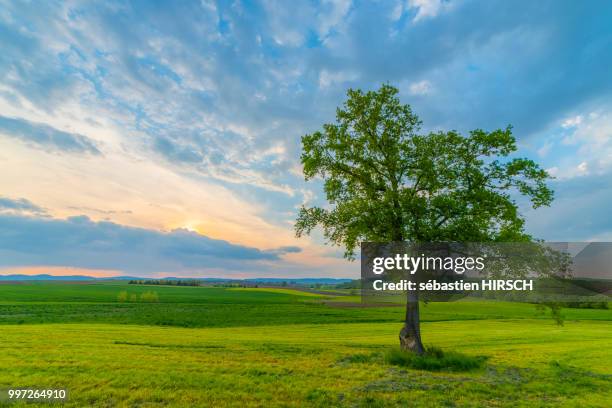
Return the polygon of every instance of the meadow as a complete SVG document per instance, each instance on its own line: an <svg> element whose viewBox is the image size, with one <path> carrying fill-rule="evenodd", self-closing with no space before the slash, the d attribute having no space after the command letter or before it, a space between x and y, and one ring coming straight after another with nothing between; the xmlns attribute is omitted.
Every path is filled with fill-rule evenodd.
<svg viewBox="0 0 612 408"><path fill-rule="evenodd" d="M470 371L420 370L390 364L385 356L397 347L397 336L403 316L402 307L356 307L356 296L310 293L288 289L259 289L128 285L124 281L84 284L52 283L1 284L0 293L0 389L12 386L69 389L69 400L61 406L409 406L565 406L612 407L612 310L564 309L565 324L561 327L545 313L529 304L466 300L449 303L430 303L422 308L422 331L425 344L487 359L482 367ZM155 301L140 300L147 291L157 293ZM130 295L120 302L120 292L125 291ZM27 405L19 403L5 404L9 406Z"/></svg>

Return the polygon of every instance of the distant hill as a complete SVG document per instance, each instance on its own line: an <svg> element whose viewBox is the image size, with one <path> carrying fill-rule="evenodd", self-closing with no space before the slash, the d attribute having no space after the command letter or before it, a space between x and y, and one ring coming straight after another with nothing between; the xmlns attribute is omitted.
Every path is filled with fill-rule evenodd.
<svg viewBox="0 0 612 408"><path fill-rule="evenodd" d="M31 275L17 274L11 275L0 275L0 281L91 281L124 280L147 280L151 279L170 280L196 280L206 282L243 282L279 284L285 282L289 284L300 285L311 285L315 284L330 285L340 284L353 281L351 279L329 278L263 278L241 279L215 278L180 278L176 277L156 278L149 278L129 276L123 276L99 278L89 276L81 275L58 276L46 274Z"/></svg>
<svg viewBox="0 0 612 408"><path fill-rule="evenodd" d="M80 275L58 276L50 275L46 274L32 275L14 274L12 275L0 275L0 281L33 281L42 280L65 281L81 281L96 280L96 278L87 276Z"/></svg>
<svg viewBox="0 0 612 408"><path fill-rule="evenodd" d="M251 279L244 279L243 281L249 282L264 283L280 283L284 282L291 283L308 285L313 284L337 284L351 282L353 279L329 278L255 278Z"/></svg>

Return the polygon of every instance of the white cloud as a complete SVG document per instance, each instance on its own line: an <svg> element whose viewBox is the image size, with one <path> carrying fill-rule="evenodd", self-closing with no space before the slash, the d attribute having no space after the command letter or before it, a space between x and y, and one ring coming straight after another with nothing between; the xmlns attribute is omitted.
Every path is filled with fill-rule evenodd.
<svg viewBox="0 0 612 408"><path fill-rule="evenodd" d="M3 5L2 56L0 60L0 109L3 115L45 124L64 131L86 135L104 146L104 158L81 158L65 161L0 140L0 182L6 194L39 202L55 216L70 216L69 206L115 211L107 216L120 223L156 228L195 226L218 237L247 239L251 245L274 240L293 242L293 232L276 222L308 195L301 193L303 178L299 170L299 137L330 121L348 86L371 90L386 81L401 87L409 103L409 95L430 95L413 106L429 129L497 128L511 122L520 138L554 120L572 148L553 140L553 146L537 144L547 166L556 168L556 175L575 177L586 170L591 177L612 166L610 142L610 115L586 113L560 121L559 112L571 112L591 100L608 101L609 87L588 85L608 79L606 47L589 46L597 39L584 35L584 25L597 24L577 13L569 16L568 4L547 10L526 3L524 12L528 21L496 4L430 0L350 4L349 0L310 2L265 1L263 7L244 8L239 1L227 6L203 2L201 8L177 2L168 10L142 3L93 7L77 0L57 8L38 2ZM154 149L156 140L166 140L175 147L162 154ZM26 187L15 180L14 173L31 180ZM570 58L587 50L590 58ZM255 191L262 196L261 200L245 196ZM59 179L66 187L53 190ZM87 215L98 220L100 212Z"/></svg>
<svg viewBox="0 0 612 408"><path fill-rule="evenodd" d="M422 80L421 81L415 82L411 84L410 84L409 88L410 94L415 95L425 95L430 93L432 89L432 86L429 80Z"/></svg>
<svg viewBox="0 0 612 408"><path fill-rule="evenodd" d="M552 145L548 142L537 152L541 155L555 158L558 162L556 176L562 179L566 179L593 174L601 174L606 173L612 169L612 112L604 111L599 111L586 114L574 116L561 121L564 136L559 146ZM563 153L555 155L556 148L562 149L571 149L571 154Z"/></svg>
<svg viewBox="0 0 612 408"><path fill-rule="evenodd" d="M415 22L428 18L436 17L440 12L449 7L448 1L440 0L408 0L408 8L412 8L417 9L416 14L413 19L414 23Z"/></svg>
<svg viewBox="0 0 612 408"><path fill-rule="evenodd" d="M403 1L400 1L396 3L391 12L390 17L392 21L396 21L400 19L404 11L404 6Z"/></svg>
<svg viewBox="0 0 612 408"><path fill-rule="evenodd" d="M551 167L546 169L546 170L550 176L557 178L559 173L559 168L555 166L556 167Z"/></svg>
<svg viewBox="0 0 612 408"><path fill-rule="evenodd" d="M324 69L319 74L319 88L328 88L333 85L337 84L341 84L355 80L359 77L356 73L343 71L335 72L331 72Z"/></svg>
<svg viewBox="0 0 612 408"><path fill-rule="evenodd" d="M549 153L552 147L553 147L553 143L549 141L546 141L537 151L538 156L542 157L546 157Z"/></svg>
<svg viewBox="0 0 612 408"><path fill-rule="evenodd" d="M562 127L567 129L568 128L576 127L577 126L581 124L583 119L583 116L579 115L565 119L562 123Z"/></svg>
<svg viewBox="0 0 612 408"><path fill-rule="evenodd" d="M352 0L324 0L322 4L323 9L318 13L318 26L317 31L320 37L324 38L334 29L342 23L350 9L352 4Z"/></svg>

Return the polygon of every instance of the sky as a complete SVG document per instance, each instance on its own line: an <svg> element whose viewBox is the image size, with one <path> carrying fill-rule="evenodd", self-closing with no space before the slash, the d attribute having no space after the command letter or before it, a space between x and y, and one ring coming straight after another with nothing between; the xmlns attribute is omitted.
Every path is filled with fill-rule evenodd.
<svg viewBox="0 0 612 408"><path fill-rule="evenodd" d="M292 228L299 206L325 203L320 182L304 182L299 161L301 137L332 121L349 88L374 89L387 82L399 88L401 98L423 119L423 131L493 129L512 125L519 144L519 156L533 158L554 176L555 202L547 209L522 208L529 234L551 241L612 241L612 77L612 2L603 1L442 1L438 0L356 1L240 1L32 2L0 1L0 274L21 273L203 277L359 277L359 265L342 259L342 249L326 245L320 233L297 239Z"/></svg>

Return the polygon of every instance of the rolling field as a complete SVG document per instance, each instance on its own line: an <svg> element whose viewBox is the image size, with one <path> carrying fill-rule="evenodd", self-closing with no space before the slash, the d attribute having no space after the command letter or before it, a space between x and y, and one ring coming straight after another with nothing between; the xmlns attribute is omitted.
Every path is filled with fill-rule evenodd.
<svg viewBox="0 0 612 408"><path fill-rule="evenodd" d="M400 307L364 308L346 306L352 298L326 296L289 290L140 286L112 283L81 284L37 283L0 285L0 386L67 388L70 396L65 406L434 406L612 406L612 310L564 309L565 326L559 326L532 305L497 302L476 302L432 303L422 308L424 342L448 350L487 357L485 367L467 372L425 371L390 365L385 360L386 353L396 347L403 311ZM147 303L139 300L142 293L154 291L159 302ZM118 294L125 290L135 301L118 302Z"/></svg>

